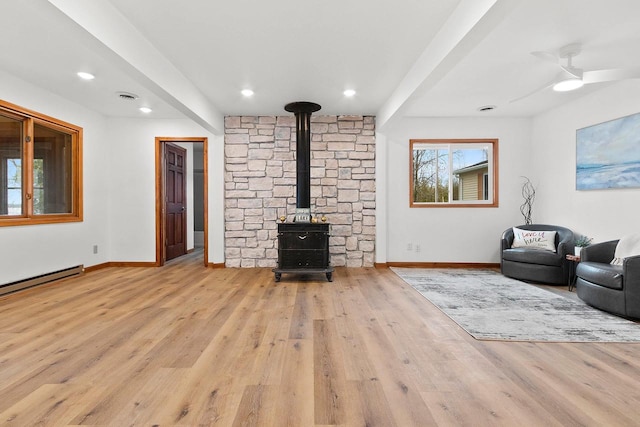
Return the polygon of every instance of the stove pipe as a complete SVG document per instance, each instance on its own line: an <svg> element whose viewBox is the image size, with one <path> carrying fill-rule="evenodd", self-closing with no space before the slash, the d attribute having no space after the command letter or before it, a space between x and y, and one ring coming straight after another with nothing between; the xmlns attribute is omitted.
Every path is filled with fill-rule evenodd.
<svg viewBox="0 0 640 427"><path fill-rule="evenodd" d="M294 113L296 117L296 204L297 212L305 212L310 215L310 150L311 134L310 119L312 113L320 110L321 106L315 103L309 102L294 102L288 104L284 107L286 111ZM297 215L298 221L304 216ZM307 221L311 220L309 215Z"/></svg>

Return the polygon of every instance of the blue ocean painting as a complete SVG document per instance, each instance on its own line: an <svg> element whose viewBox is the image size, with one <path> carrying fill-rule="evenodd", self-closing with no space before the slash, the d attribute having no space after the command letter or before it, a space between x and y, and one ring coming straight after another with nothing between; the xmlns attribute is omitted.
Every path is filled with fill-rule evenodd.
<svg viewBox="0 0 640 427"><path fill-rule="evenodd" d="M577 130L576 137L576 190L588 190L618 188L633 188L640 187L640 113L632 115Z"/></svg>

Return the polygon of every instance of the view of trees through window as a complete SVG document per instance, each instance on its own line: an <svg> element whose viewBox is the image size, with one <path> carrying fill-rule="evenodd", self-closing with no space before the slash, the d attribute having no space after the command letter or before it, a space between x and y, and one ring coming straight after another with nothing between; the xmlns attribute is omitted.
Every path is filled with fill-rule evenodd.
<svg viewBox="0 0 640 427"><path fill-rule="evenodd" d="M411 206L417 206L471 204L485 205L494 203L493 187L496 164L494 157L497 150L497 140L489 140L452 141L444 140L411 140Z"/></svg>
<svg viewBox="0 0 640 427"><path fill-rule="evenodd" d="M7 165L6 164L7 176L7 210L6 214L11 215L18 215L22 214L22 174L21 159L10 159L6 159Z"/></svg>
<svg viewBox="0 0 640 427"><path fill-rule="evenodd" d="M7 163L6 167L7 173L7 215L21 215L23 211L22 208L22 172L21 159L7 159ZM45 197L44 172L44 160L35 158L33 162L33 210L35 214L41 214L45 213L44 203Z"/></svg>

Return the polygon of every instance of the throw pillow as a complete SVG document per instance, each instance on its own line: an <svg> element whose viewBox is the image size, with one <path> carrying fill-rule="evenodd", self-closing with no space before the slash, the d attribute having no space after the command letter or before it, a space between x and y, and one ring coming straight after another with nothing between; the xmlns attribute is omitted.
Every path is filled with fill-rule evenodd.
<svg viewBox="0 0 640 427"><path fill-rule="evenodd" d="M614 258L611 262L612 265L622 265L625 258L632 256L640 255L640 234L635 234L622 237L619 241L616 247L615 251Z"/></svg>
<svg viewBox="0 0 640 427"><path fill-rule="evenodd" d="M555 243L556 231L541 231L520 229L516 227L513 227L514 239L511 247L516 248L523 247L531 249L546 250L555 252L556 250Z"/></svg>

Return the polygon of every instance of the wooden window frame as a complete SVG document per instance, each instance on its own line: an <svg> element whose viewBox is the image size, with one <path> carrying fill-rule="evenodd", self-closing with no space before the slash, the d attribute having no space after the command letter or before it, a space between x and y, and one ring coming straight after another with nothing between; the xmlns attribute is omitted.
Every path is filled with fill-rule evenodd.
<svg viewBox="0 0 640 427"><path fill-rule="evenodd" d="M411 208L492 208L499 207L499 188L498 184L499 178L499 150L498 148L499 142L497 138L495 139L410 139L409 160L409 199ZM473 203L457 202L416 202L413 200L414 188L414 183L413 179L414 171L414 163L413 158L414 144L424 144L435 145L439 144L446 145L471 144L485 145L490 144L492 148L492 155L490 169L493 172L489 176L490 185L493 193L493 198L491 202L484 203L482 202Z"/></svg>
<svg viewBox="0 0 640 427"><path fill-rule="evenodd" d="M83 128L37 112L0 100L0 114L13 119L21 120L23 124L22 159L22 191L23 211L21 215L0 215L0 227L7 226L17 226L77 222L83 221L82 154ZM35 124L71 135L71 213L56 213L34 214L33 209L33 178L34 140L34 128Z"/></svg>

